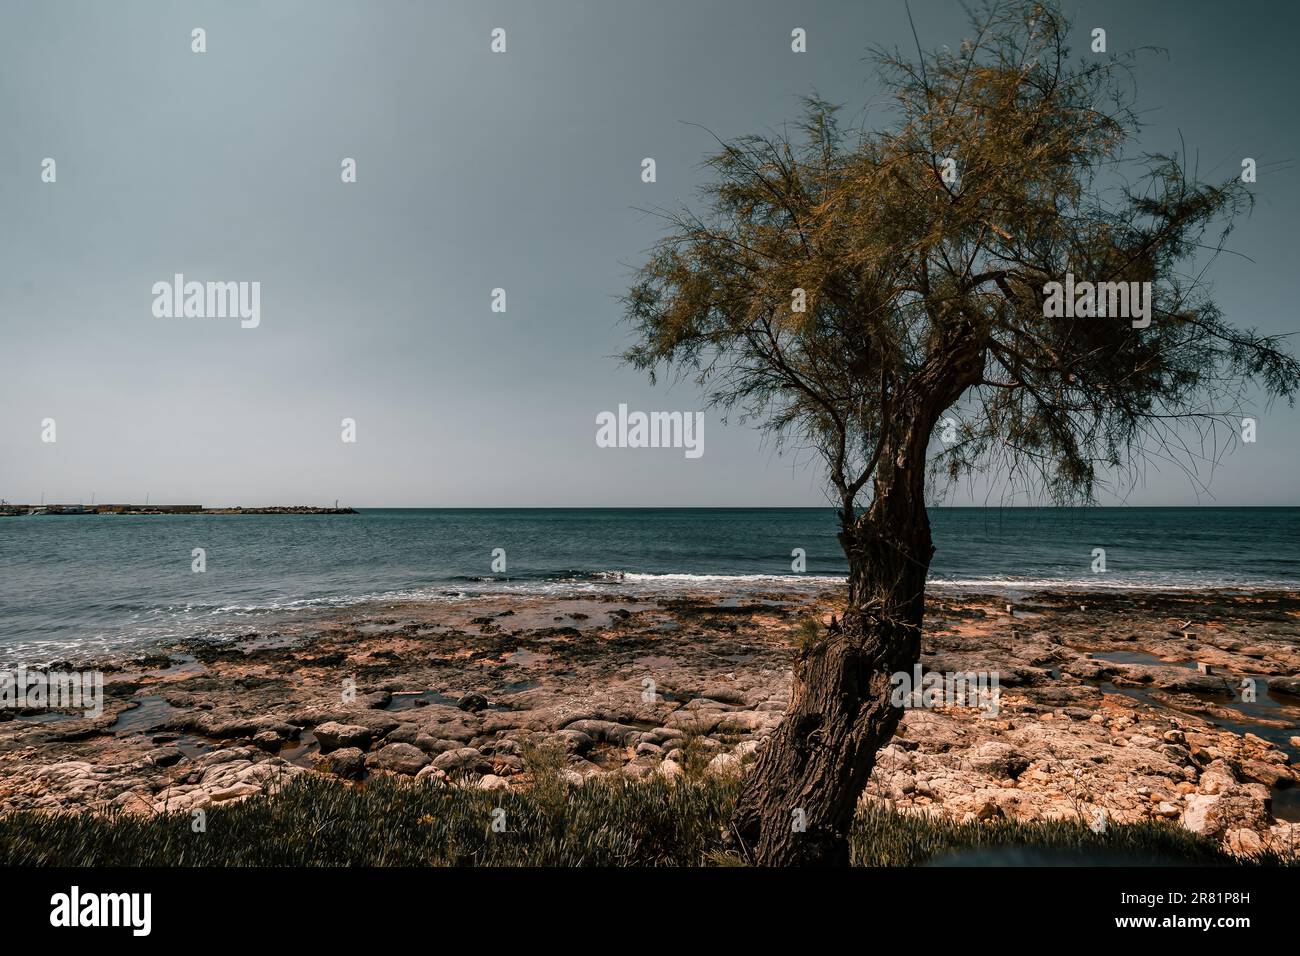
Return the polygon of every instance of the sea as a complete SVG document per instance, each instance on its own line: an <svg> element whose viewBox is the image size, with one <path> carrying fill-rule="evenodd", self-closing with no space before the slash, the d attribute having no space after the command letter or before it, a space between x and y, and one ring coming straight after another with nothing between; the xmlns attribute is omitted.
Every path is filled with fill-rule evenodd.
<svg viewBox="0 0 1300 956"><path fill-rule="evenodd" d="M836 516L830 508L762 509L365 509L354 515L41 515L0 518L0 660L40 661L194 638L219 638L274 626L277 615L394 599L452 601L486 593L564 594L573 593L668 594L702 589L739 594L766 589L833 587L843 582L847 567L836 539ZM936 549L930 576L936 586L1018 595L1044 589L1251 590L1300 587L1300 508L935 508L930 515Z"/></svg>

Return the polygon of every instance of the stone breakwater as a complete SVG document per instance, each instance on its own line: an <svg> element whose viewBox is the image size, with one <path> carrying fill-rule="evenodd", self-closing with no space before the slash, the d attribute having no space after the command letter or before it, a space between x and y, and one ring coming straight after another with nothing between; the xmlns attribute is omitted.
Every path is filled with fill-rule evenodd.
<svg viewBox="0 0 1300 956"><path fill-rule="evenodd" d="M606 595L570 599L507 596L355 608L222 644L192 642L143 659L92 662L106 672L104 713L98 718L42 712L0 712L0 810L180 812L273 792L298 774L323 772L355 785L376 774L396 774L429 785L505 789L530 785L532 747L563 753L562 777L577 787L595 775L743 774L778 723L789 700L794 633L809 613L829 620L837 596L766 593L743 598ZM884 750L863 798L906 812L969 820L1070 818L1095 826L1160 819L1215 838L1235 853L1300 852L1300 820L1293 785L1300 781L1300 594L1040 595L1006 612L1006 599L950 592L932 595L922 662L927 671L997 671L1001 690L997 714L959 707L908 710L895 741ZM1258 681L1258 699L1242 701L1242 679Z"/></svg>

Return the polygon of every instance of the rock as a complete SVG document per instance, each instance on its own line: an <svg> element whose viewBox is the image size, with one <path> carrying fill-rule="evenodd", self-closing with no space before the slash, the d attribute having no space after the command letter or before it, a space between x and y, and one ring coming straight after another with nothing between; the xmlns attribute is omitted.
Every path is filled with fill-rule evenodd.
<svg viewBox="0 0 1300 956"><path fill-rule="evenodd" d="M658 768L658 773L666 779L671 780L675 780L683 776L683 770L680 764L674 760L670 759L665 759L660 764Z"/></svg>
<svg viewBox="0 0 1300 956"><path fill-rule="evenodd" d="M558 747L567 753L582 755L586 754L594 744L592 737L583 731L570 727L551 734L547 739L548 743Z"/></svg>
<svg viewBox="0 0 1300 956"><path fill-rule="evenodd" d="M510 790L510 785L507 780L494 774L486 774L479 779L477 785L478 789L488 791L506 791Z"/></svg>
<svg viewBox="0 0 1300 956"><path fill-rule="evenodd" d="M315 769L347 779L359 779L365 775L365 754L357 747L348 747L336 750L327 755L318 756L314 765Z"/></svg>
<svg viewBox="0 0 1300 956"><path fill-rule="evenodd" d="M1267 687L1270 692L1284 694L1291 696L1300 696L1300 676L1294 676L1292 677L1271 677L1267 679Z"/></svg>
<svg viewBox="0 0 1300 956"><path fill-rule="evenodd" d="M1238 828L1228 832L1224 841L1229 851L1239 856L1252 857L1262 854L1265 848L1264 843L1259 834L1250 829Z"/></svg>
<svg viewBox="0 0 1300 956"><path fill-rule="evenodd" d="M490 772L492 768L490 764L476 748L465 747L443 753L433 760L433 766L449 775L472 773L485 774Z"/></svg>
<svg viewBox="0 0 1300 956"><path fill-rule="evenodd" d="M404 743L390 743L366 758L366 764L373 768L413 776L430 763L430 758L422 751L413 745Z"/></svg>
<svg viewBox="0 0 1300 956"><path fill-rule="evenodd" d="M670 714L665 721L665 725L671 728L690 732L697 735L712 733L722 718L722 713L694 710L680 709Z"/></svg>
<svg viewBox="0 0 1300 956"><path fill-rule="evenodd" d="M262 792L262 787L253 784L239 783L225 788L209 791L206 796L214 803L241 799Z"/></svg>
<svg viewBox="0 0 1300 956"><path fill-rule="evenodd" d="M132 791L125 791L112 800L111 804L122 812L131 815L144 815L153 813L153 806L147 799Z"/></svg>
<svg viewBox="0 0 1300 956"><path fill-rule="evenodd" d="M643 740L661 746L680 746L685 738L684 732L677 728L658 727L643 733Z"/></svg>
<svg viewBox="0 0 1300 956"><path fill-rule="evenodd" d="M1293 778L1291 772L1284 766L1267 761L1252 759L1246 759L1241 762L1241 774L1246 780L1255 781L1271 788L1284 781L1290 782Z"/></svg>
<svg viewBox="0 0 1300 956"><path fill-rule="evenodd" d="M279 734L270 729L261 731L254 735L252 739L255 746L264 751L271 753L277 752L281 749L282 743L282 739Z"/></svg>
<svg viewBox="0 0 1300 956"><path fill-rule="evenodd" d="M999 741L989 741L970 750L965 757L971 768L999 780L1006 778L1016 779L1031 763L1030 759L1010 745Z"/></svg>
<svg viewBox="0 0 1300 956"><path fill-rule="evenodd" d="M424 733L417 735L412 742L423 751L434 757L451 750L459 749L463 746L463 742L441 738L436 738Z"/></svg>
<svg viewBox="0 0 1300 956"><path fill-rule="evenodd" d="M475 713L484 710L488 707L488 699L481 694L471 693L464 696L458 701L457 706L460 710Z"/></svg>
<svg viewBox="0 0 1300 956"><path fill-rule="evenodd" d="M1230 697L1234 696L1233 686L1221 677L1196 673L1179 668L1159 669L1156 676L1156 686L1172 693L1197 693Z"/></svg>
<svg viewBox="0 0 1300 956"><path fill-rule="evenodd" d="M491 758L492 769L495 774L501 776L508 776L522 772L525 766L524 759L510 755L496 755Z"/></svg>
<svg viewBox="0 0 1300 956"><path fill-rule="evenodd" d="M355 747L363 750L368 747L373 736L371 730L365 726L328 721L317 726L314 732L323 754L339 748Z"/></svg>
<svg viewBox="0 0 1300 956"><path fill-rule="evenodd" d="M416 775L415 780L431 784L445 784L448 779L446 773L442 770L430 764L422 768Z"/></svg>
<svg viewBox="0 0 1300 956"><path fill-rule="evenodd" d="M653 775L658 768L655 762L642 759L638 759L624 765L618 772L633 779L643 779Z"/></svg>
<svg viewBox="0 0 1300 956"><path fill-rule="evenodd" d="M1229 830L1242 828L1253 829L1267 826L1269 821L1268 814L1264 802L1249 794L1207 794L1200 793L1187 796L1182 820L1184 827L1195 833L1220 839Z"/></svg>
<svg viewBox="0 0 1300 956"><path fill-rule="evenodd" d="M717 755L710 760L706 767L706 773L717 776L741 776L743 770L740 758L728 753L723 753Z"/></svg>
<svg viewBox="0 0 1300 956"><path fill-rule="evenodd" d="M726 714L720 717L714 729L716 732L737 734L746 733L769 732L780 723L781 715L773 712L739 711Z"/></svg>
<svg viewBox="0 0 1300 956"><path fill-rule="evenodd" d="M1214 795L1233 792L1237 787L1238 782L1230 767L1222 760L1215 760L1202 772L1198 785L1199 792L1203 794Z"/></svg>
<svg viewBox="0 0 1300 956"><path fill-rule="evenodd" d="M356 704L362 707L370 709L380 709L385 708L392 702L392 697L391 692L385 691L376 691L362 694L356 699Z"/></svg>
<svg viewBox="0 0 1300 956"><path fill-rule="evenodd" d="M410 723L403 723L388 734L384 738L387 743L400 743L417 744L417 738L422 735L427 736L418 724Z"/></svg>
<svg viewBox="0 0 1300 956"><path fill-rule="evenodd" d="M558 776L560 779L570 786L581 787L585 785L586 779L582 774L572 769L564 768L559 771Z"/></svg>
<svg viewBox="0 0 1300 956"><path fill-rule="evenodd" d="M358 726L370 731L372 741L383 738L404 722L392 713L385 710L361 709L359 699L346 708L319 708L306 711L291 718L291 722L300 723L305 727L330 723L337 723L349 726Z"/></svg>
<svg viewBox="0 0 1300 956"><path fill-rule="evenodd" d="M610 721L587 719L580 719L570 723L563 729L581 732L592 739L618 745L625 745L629 736L641 733L638 728Z"/></svg>
<svg viewBox="0 0 1300 956"><path fill-rule="evenodd" d="M743 761L747 758L757 753L764 741L753 739L749 739L740 742L733 751L736 756Z"/></svg>
<svg viewBox="0 0 1300 956"><path fill-rule="evenodd" d="M155 766L162 767L171 766L179 762L184 758L184 754L176 747L162 747L149 752L145 759Z"/></svg>

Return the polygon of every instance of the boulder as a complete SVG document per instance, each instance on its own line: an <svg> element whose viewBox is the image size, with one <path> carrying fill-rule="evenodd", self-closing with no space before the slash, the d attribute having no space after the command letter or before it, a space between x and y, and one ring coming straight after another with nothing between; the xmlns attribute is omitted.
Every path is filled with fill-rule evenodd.
<svg viewBox="0 0 1300 956"><path fill-rule="evenodd" d="M1292 772L1285 766L1273 762L1254 759L1244 759L1241 764L1241 774L1246 780L1259 782L1270 788L1275 787L1284 782L1290 782L1293 778Z"/></svg>
<svg viewBox="0 0 1300 956"><path fill-rule="evenodd" d="M345 779L360 779L365 774L365 754L357 747L348 747L336 750L326 755L318 756L314 765L316 769L322 772L330 773Z"/></svg>
<svg viewBox="0 0 1300 956"><path fill-rule="evenodd" d="M1270 821L1265 802L1255 795L1246 793L1226 794L1208 794L1198 793L1187 796L1182 820L1183 826L1195 833L1221 839L1229 830L1266 828Z"/></svg>
<svg viewBox="0 0 1300 956"><path fill-rule="evenodd" d="M458 749L464 745L460 742L433 737L428 734L420 733L411 742L420 749L431 756L437 756L448 751Z"/></svg>
<svg viewBox="0 0 1300 956"><path fill-rule="evenodd" d="M1031 763L1030 759L1010 745L999 741L990 741L969 750L965 758L972 769L999 780L1008 779L1016 779Z"/></svg>
<svg viewBox="0 0 1300 956"><path fill-rule="evenodd" d="M164 767L171 766L181 761L184 757L182 751L175 747L162 747L149 752L145 757L153 766Z"/></svg>
<svg viewBox="0 0 1300 956"><path fill-rule="evenodd" d="M366 758L367 765L373 768L413 776L430 762L429 757L422 751L413 745L404 743L391 743L386 745Z"/></svg>
<svg viewBox="0 0 1300 956"><path fill-rule="evenodd" d="M593 747L594 741L590 735L580 730L571 727L551 734L547 738L548 743L561 749L570 754L584 755Z"/></svg>
<svg viewBox="0 0 1300 956"><path fill-rule="evenodd" d="M314 732L323 754L339 748L358 748L364 750L369 746L373 736L372 731L366 727L354 724L345 724L334 721L328 721L317 726Z"/></svg>
<svg viewBox="0 0 1300 956"><path fill-rule="evenodd" d="M1300 697L1300 676L1294 676L1292 677L1271 677L1267 679L1267 687L1270 692Z"/></svg>
<svg viewBox="0 0 1300 956"><path fill-rule="evenodd" d="M490 772L492 768L489 762L476 748L464 747L455 750L451 750L443 753L433 760L433 766L449 775L471 773L485 774Z"/></svg>
<svg viewBox="0 0 1300 956"><path fill-rule="evenodd" d="M579 732L594 740L602 741L618 745L625 745L631 735L643 733L638 728L610 721L587 719L580 719L569 724L563 729Z"/></svg>
<svg viewBox="0 0 1300 956"><path fill-rule="evenodd" d="M1236 790L1238 782L1230 766L1224 760L1216 759L1209 764L1201 774L1198 784L1199 793L1211 795L1230 793Z"/></svg>
<svg viewBox="0 0 1300 956"><path fill-rule="evenodd" d="M252 737L252 741L258 748L269 753L274 753L279 751L283 743L281 736L273 730L268 729L260 731Z"/></svg>
<svg viewBox="0 0 1300 956"><path fill-rule="evenodd" d="M1225 843L1228 850L1237 856L1246 857L1254 857L1263 853L1265 849L1264 841L1258 833L1253 830L1242 828L1229 831L1226 835Z"/></svg>
<svg viewBox="0 0 1300 956"><path fill-rule="evenodd" d="M740 758L731 753L722 753L713 757L706 766L706 773L719 777L739 776L744 772Z"/></svg>
<svg viewBox="0 0 1300 956"><path fill-rule="evenodd" d="M448 782L446 773L430 764L422 768L416 775L415 780L431 784L440 784Z"/></svg>

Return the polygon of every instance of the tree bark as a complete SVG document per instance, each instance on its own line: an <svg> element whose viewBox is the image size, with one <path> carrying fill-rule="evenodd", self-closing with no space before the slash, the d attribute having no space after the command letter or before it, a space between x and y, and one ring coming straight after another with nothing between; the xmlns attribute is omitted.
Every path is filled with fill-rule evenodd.
<svg viewBox="0 0 1300 956"><path fill-rule="evenodd" d="M926 453L931 431L939 417L982 372L982 360L969 335L943 348L917 372L911 387L896 408L875 472L871 507L856 517L847 507L839 537L849 562L849 601L842 620L801 651L795 663L791 702L784 719L761 752L739 801L734 822L735 832L749 861L763 865L848 865L848 839L858 800L875 765L876 753L892 739L903 712L891 703L891 674L910 670L919 658L926 576L934 550L924 501Z"/></svg>

